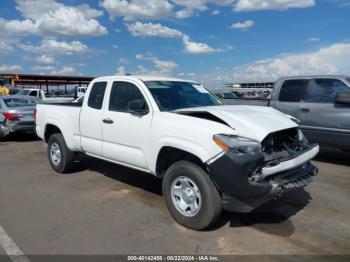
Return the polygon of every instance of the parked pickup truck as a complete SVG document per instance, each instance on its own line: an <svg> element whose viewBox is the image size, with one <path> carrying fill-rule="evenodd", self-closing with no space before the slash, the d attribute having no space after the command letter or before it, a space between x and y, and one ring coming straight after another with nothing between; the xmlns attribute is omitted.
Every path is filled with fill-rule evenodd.
<svg viewBox="0 0 350 262"><path fill-rule="evenodd" d="M168 78L140 76L113 76L94 79L89 86L83 103L59 104L38 104L36 115L36 132L47 144L47 153L50 165L58 173L68 172L73 165L75 153L81 152L87 155L143 171L163 179L162 189L166 204L173 218L181 225L198 230L208 227L218 219L223 208L230 211L249 212L272 199L277 198L287 191L307 186L317 173L317 169L310 161L319 151L318 145L309 143L300 130L294 118L271 108L252 106L224 106L220 100L201 85L191 81Z"/></svg>
<svg viewBox="0 0 350 262"><path fill-rule="evenodd" d="M16 94L19 95L35 97L39 100L41 101L48 102L71 102L76 98L72 97L48 97L44 91L45 90L39 89L33 89L25 88L27 89L22 89Z"/></svg>
<svg viewBox="0 0 350 262"><path fill-rule="evenodd" d="M270 100L240 99L224 99L225 104L236 105L248 105L269 106L294 117L300 120L300 126L309 141L318 143L325 146L350 151L350 77L342 76L304 76L302 77L287 77L279 79L275 85Z"/></svg>

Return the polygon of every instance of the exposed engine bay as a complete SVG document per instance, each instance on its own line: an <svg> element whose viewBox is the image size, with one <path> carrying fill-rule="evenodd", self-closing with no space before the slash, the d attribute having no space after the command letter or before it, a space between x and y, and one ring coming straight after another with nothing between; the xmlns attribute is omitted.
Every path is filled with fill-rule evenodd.
<svg viewBox="0 0 350 262"><path fill-rule="evenodd" d="M306 139L299 130L298 128L293 128L291 129L283 130L269 135L263 140L262 145L262 150L264 157L266 167L267 166L273 166L277 164L282 161L285 161L294 157L309 148L308 143Z"/></svg>
<svg viewBox="0 0 350 262"><path fill-rule="evenodd" d="M259 167L255 172L251 175L250 180L259 182L268 181L279 176L274 174L264 173L263 170L275 167L283 162L296 158L301 155L308 151L316 145L310 144L299 129L300 128L292 128L273 133L268 135L262 142L263 163Z"/></svg>

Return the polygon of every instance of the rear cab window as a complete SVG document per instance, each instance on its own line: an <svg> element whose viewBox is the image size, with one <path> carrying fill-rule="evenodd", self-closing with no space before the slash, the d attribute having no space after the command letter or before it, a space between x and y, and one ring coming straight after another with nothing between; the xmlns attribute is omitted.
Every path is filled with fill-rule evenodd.
<svg viewBox="0 0 350 262"><path fill-rule="evenodd" d="M298 79L296 80L288 80L284 81L281 87L280 93L279 96L279 101L284 102L299 102L303 99L308 81L309 80Z"/></svg>
<svg viewBox="0 0 350 262"><path fill-rule="evenodd" d="M89 107L92 108L99 110L101 110L103 104L104 98L105 93L107 85L107 82L95 82L92 87L89 95L88 104Z"/></svg>

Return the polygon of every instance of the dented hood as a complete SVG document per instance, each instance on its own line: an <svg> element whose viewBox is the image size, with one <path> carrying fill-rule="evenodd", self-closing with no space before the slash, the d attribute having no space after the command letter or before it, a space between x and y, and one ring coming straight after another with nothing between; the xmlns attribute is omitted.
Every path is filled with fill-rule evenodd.
<svg viewBox="0 0 350 262"><path fill-rule="evenodd" d="M187 111L190 114L194 112L206 112L211 114L223 121L237 132L237 135L256 140L260 142L269 134L278 131L291 128L298 126L293 120L291 116L282 113L270 107L252 106L226 105L221 106L199 107L176 110L175 112L186 114Z"/></svg>

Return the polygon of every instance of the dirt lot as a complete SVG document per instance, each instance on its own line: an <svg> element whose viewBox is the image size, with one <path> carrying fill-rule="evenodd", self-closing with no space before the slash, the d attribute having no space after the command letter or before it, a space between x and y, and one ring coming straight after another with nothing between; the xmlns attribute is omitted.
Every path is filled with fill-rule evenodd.
<svg viewBox="0 0 350 262"><path fill-rule="evenodd" d="M315 182L304 190L292 192L250 214L225 213L220 221L212 228L204 232L197 232L183 228L174 222L167 211L161 195L161 182L149 175L136 171L90 158L83 159L74 173L66 175L58 175L49 167L44 146L40 140L11 137L0 143L0 225L25 254L259 254L350 254L350 154L331 152L322 152L315 163L320 168L320 173ZM0 246L0 253L4 252Z"/></svg>

